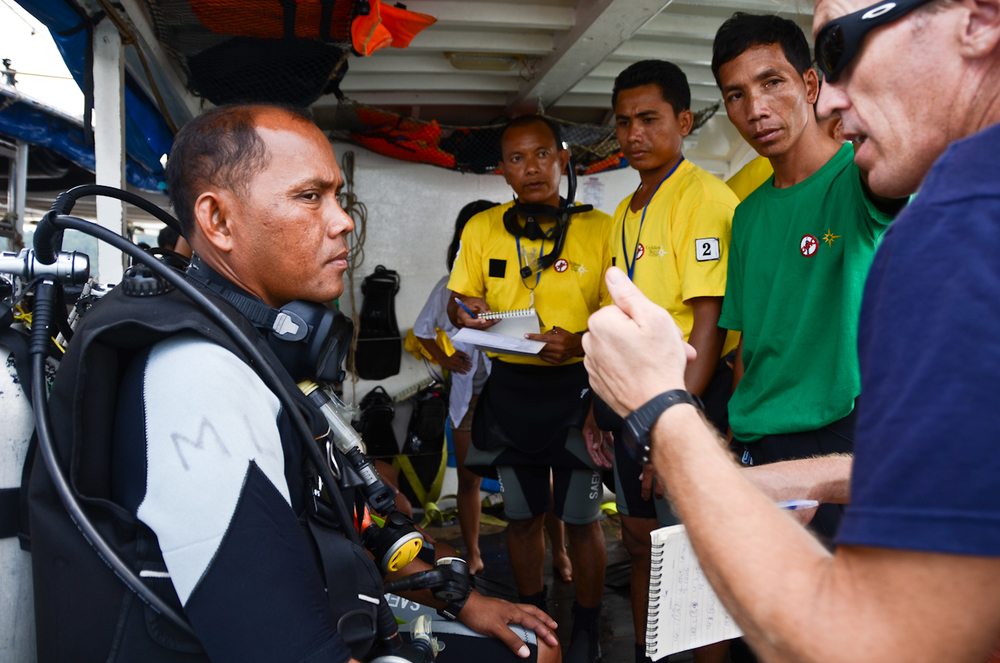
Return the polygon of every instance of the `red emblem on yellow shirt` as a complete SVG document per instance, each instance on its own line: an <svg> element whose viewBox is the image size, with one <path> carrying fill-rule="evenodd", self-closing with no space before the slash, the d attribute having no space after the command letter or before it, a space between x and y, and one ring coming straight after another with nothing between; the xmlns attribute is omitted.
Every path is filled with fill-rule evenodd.
<svg viewBox="0 0 1000 663"><path fill-rule="evenodd" d="M569 263L564 259L559 259L554 263L554 267L555 271L560 273L564 272L568 269Z"/></svg>

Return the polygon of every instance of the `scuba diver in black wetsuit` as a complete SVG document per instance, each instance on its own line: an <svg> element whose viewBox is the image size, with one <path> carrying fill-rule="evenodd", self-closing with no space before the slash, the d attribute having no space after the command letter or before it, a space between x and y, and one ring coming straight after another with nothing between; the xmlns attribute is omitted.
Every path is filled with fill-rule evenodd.
<svg viewBox="0 0 1000 663"><path fill-rule="evenodd" d="M372 660L382 654L373 606L384 604L381 573L325 502L330 486L318 481L310 457L284 400L261 378L259 367L206 316L177 291L125 287L129 279L93 307L73 337L51 395L52 436L70 486L103 540L157 596L188 619L184 629L142 601L91 551L63 506L58 479L43 462L35 462L29 487L39 660L248 661L323 661ZM258 334L262 315L268 328L297 341L307 318L284 313L291 301L326 302L342 294L351 219L336 202L342 179L331 145L307 115L299 111L265 106L215 108L187 124L176 137L167 170L170 193L182 227L196 253L186 276L248 335ZM429 605L470 629L464 635L440 637L448 645L436 660L511 659L560 660L554 622L538 609L472 594L450 602L419 586L405 596ZM294 402L319 441L329 434L332 420L321 411L322 401L297 391ZM372 506L382 498L362 489L339 490L361 529L367 522L366 499ZM415 559L389 579L431 569ZM285 365L264 341L263 358L280 367ZM279 370L282 384L294 386L303 377ZM348 470L341 455L337 475Z"/></svg>

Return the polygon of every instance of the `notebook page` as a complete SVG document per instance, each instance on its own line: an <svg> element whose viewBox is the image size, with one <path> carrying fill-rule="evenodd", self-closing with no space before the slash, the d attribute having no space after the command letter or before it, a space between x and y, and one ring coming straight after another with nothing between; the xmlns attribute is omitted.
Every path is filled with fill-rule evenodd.
<svg viewBox="0 0 1000 663"><path fill-rule="evenodd" d="M652 533L653 559L647 625L647 654L655 661L675 653L685 651L717 642L740 637L742 633L709 584L698 562L683 524L657 530Z"/></svg>
<svg viewBox="0 0 1000 663"><path fill-rule="evenodd" d="M451 339L452 341L470 344L481 350L504 354L537 355L544 346L544 342L525 339L521 336L509 336L468 328L462 328Z"/></svg>
<svg viewBox="0 0 1000 663"><path fill-rule="evenodd" d="M529 333L536 334L540 333L540 327L538 315L533 312L529 315L523 315L501 318L499 322L485 331L496 334L523 339L524 334Z"/></svg>

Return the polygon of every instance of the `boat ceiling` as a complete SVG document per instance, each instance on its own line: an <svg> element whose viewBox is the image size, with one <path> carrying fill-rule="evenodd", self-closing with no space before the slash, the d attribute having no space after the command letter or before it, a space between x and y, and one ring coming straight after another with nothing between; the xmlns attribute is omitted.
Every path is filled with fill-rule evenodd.
<svg viewBox="0 0 1000 663"><path fill-rule="evenodd" d="M439 21L415 37L407 49L383 49L366 58L352 57L340 90L350 99L419 119L460 126L490 124L511 116L540 109L553 116L575 122L611 124L611 92L615 77L628 65L644 59L666 59L679 65L688 77L692 92L692 106L695 112L722 101L710 69L712 41L719 26L735 12L777 13L797 21L811 41L812 0L596 0L409 0L406 8L435 16ZM725 178L754 155L722 111L686 142L685 150L694 161ZM485 53L515 55L518 63L510 70L492 71L456 68L452 61ZM320 124L333 125L338 99L329 94L312 104Z"/></svg>
<svg viewBox="0 0 1000 663"><path fill-rule="evenodd" d="M510 0L503 2L473 0L409 0L406 8L435 16L439 21L415 37L408 49L383 49L366 58L353 58L340 89L356 101L450 124L479 124L521 112L531 112L540 105L549 113L572 121L608 123L612 86L616 75L631 63L646 59L664 59L676 63L685 71L692 89L692 106L697 111L721 100L710 69L712 40L721 23L735 12L778 13L797 21L810 35L813 3L807 0L728 0L721 2L702 0L547 0ZM446 54L507 53L517 57L520 62L508 71L458 70ZM338 102L331 94L314 104L319 111Z"/></svg>

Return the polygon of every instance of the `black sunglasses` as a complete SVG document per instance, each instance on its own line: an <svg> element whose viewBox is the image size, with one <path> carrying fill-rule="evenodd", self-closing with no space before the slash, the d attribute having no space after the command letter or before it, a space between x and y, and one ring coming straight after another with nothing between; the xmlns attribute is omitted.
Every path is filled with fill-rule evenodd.
<svg viewBox="0 0 1000 663"><path fill-rule="evenodd" d="M881 2L829 22L818 33L815 44L815 56L816 62L828 82L834 82L853 58L867 33L877 27L894 21L932 0L900 0Z"/></svg>

